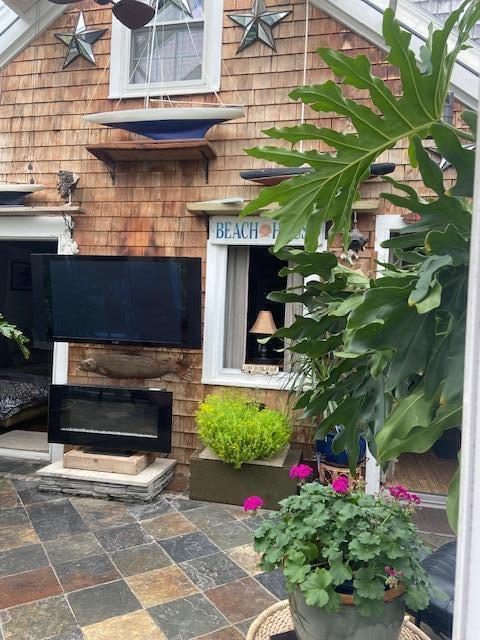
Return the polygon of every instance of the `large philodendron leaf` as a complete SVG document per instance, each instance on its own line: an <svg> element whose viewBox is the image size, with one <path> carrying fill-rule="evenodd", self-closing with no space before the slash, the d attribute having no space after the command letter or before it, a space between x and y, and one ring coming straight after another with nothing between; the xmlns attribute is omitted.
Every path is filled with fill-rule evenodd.
<svg viewBox="0 0 480 640"><path fill-rule="evenodd" d="M310 252L317 248L319 234L323 221L333 220L329 233L330 240L340 232L347 246L353 201L357 198L359 185L369 174L370 166L384 151L393 147L398 141L418 135L423 138L430 133L432 126L441 121L443 107L456 57L467 41L471 29L480 17L480 3L475 0L465 0L459 9L451 13L443 28L434 33L422 51L422 68L418 65L410 46L411 34L401 29L390 8L384 12L383 37L390 50L386 60L399 69L402 85L403 95L397 98L383 81L372 74L371 65L366 56L349 57L341 52L323 48L318 52L336 77L341 78L343 84L368 92L375 109L372 109L346 97L339 86L331 80L319 85L300 87L290 94L293 99L298 99L320 112L332 112L347 118L356 130L352 133L341 133L307 124L292 127L271 129L265 132L269 137L295 144L301 140L313 140L325 143L333 152L302 152L288 148L262 147L247 150L250 155L287 166L311 165L313 171L264 189L244 210L245 216L273 203L278 203L278 209L264 213L280 222L280 230L275 249L285 246L305 225L306 231L305 247ZM459 28L455 45L450 52L447 43L455 26Z"/></svg>

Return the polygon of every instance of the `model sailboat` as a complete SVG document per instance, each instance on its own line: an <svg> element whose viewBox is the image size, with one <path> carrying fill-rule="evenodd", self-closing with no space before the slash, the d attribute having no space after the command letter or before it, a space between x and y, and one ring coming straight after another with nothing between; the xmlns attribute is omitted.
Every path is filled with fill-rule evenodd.
<svg viewBox="0 0 480 640"><path fill-rule="evenodd" d="M85 120L106 126L126 130L158 141L169 140L202 139L212 126L244 116L244 110L241 106L220 104L214 105L209 103L201 106L184 106L185 103L177 103L175 107L170 99L164 101L165 106L158 108L150 108L150 91L152 78L153 58L156 53L155 41L157 37L158 13L170 7L176 12L180 11L192 42L192 49L198 61L202 64L202 51L198 52L187 18L193 18L193 13L188 0L156 0L151 37L148 38L148 66L146 74L147 95L144 108L112 111L84 115ZM163 41L160 45L159 68L154 71L160 75L160 84L164 84L164 68ZM201 2L193 0L197 3L194 12L202 12ZM139 62L131 74L136 72Z"/></svg>
<svg viewBox="0 0 480 640"><path fill-rule="evenodd" d="M45 189L46 187L40 184L18 183L0 183L0 207L23 206L25 198L30 194Z"/></svg>

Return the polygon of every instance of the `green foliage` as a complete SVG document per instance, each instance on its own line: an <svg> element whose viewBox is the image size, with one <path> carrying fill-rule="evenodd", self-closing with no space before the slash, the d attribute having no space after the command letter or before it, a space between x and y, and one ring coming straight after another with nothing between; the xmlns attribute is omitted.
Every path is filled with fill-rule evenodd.
<svg viewBox="0 0 480 640"><path fill-rule="evenodd" d="M446 19L444 28L434 32L422 51L422 64L417 63L414 52L409 48L411 34L401 29L391 9L384 11L383 36L389 50L386 60L399 69L404 94L397 98L380 78L372 75L370 62L366 56L350 57L341 52L326 48L319 49L318 54L343 84L367 92L373 104L374 109L346 97L339 86L333 80L317 85L299 87L290 94L291 99L300 100L318 112L332 112L349 119L355 129L355 133L342 133L308 124L291 127L270 129L264 132L271 138L281 140L294 145L301 140L321 141L334 150L333 152L302 151L271 146L259 147L247 150L250 155L290 167L309 165L314 171L262 190L259 196L246 207L245 214L257 212L261 208L272 203L279 203L279 208L267 214L281 223L276 249L284 246L306 225L306 249L312 252L316 249L321 226L327 219L333 222L329 232L330 239L340 232L348 245L352 203L358 196L358 185L369 175L370 165L385 151L392 148L402 139L412 139L417 135L424 138L431 133L431 127L440 121L452 71L457 55L464 47L473 26L480 17L480 4L474 0L467 0ZM448 41L455 26L458 30L454 47L449 52Z"/></svg>
<svg viewBox="0 0 480 640"><path fill-rule="evenodd" d="M5 338L14 340L20 348L24 357L28 358L30 354L28 349L26 345L29 341L18 328L14 325L10 324L2 314L0 314L0 335L4 336Z"/></svg>
<svg viewBox="0 0 480 640"><path fill-rule="evenodd" d="M270 457L278 451L289 442L291 435L291 427L288 417L281 412L262 408L259 404L246 396L235 394L210 395L202 402L196 415L199 439L206 445L212 448L222 461L231 464L238 469L244 463L257 459Z"/></svg>
<svg viewBox="0 0 480 640"><path fill-rule="evenodd" d="M331 611L337 611L341 603L337 588L347 581L353 581L354 600L361 613L367 616L377 612L383 601L385 590L393 585L384 567L393 568L405 589L407 606L419 611L428 605L429 579L421 564L425 550L420 541L416 527L411 521L413 507L384 493L377 497L358 492L350 492L341 496L331 488L315 483L308 483L302 487L300 494L283 500L280 511L267 517L254 534L254 548L262 554L260 566L265 572L280 567L285 575L288 590L301 589L309 605L323 607Z"/></svg>
<svg viewBox="0 0 480 640"><path fill-rule="evenodd" d="M409 47L410 35L401 29L390 10L384 12L384 38L390 48L387 60L399 69L403 92L397 99L381 79L371 75L370 63L363 55L353 58L326 48L318 52L343 85L368 91L374 109L348 98L334 82L299 88L291 94L316 110L348 117L355 132L345 134L311 125L269 130L266 135L295 144L301 140L319 140L334 148L330 154L264 147L248 151L251 155L290 166L310 165L314 171L263 190L246 209L247 214L276 201L280 208L268 213L282 224L276 248L280 257L291 261L298 272L319 277L298 290L272 294L273 299L304 302L310 312L307 318L297 318L291 327L276 334L291 341L287 347L299 355L300 367L294 385L298 393L297 408L318 422L329 411L319 426L320 437L338 423L345 427L334 443L334 451L346 447L353 470L356 461L360 432L367 438L371 452L383 464L405 452L425 453L445 430L461 426L467 286L471 230L471 213L475 152L462 147L462 139L474 139L475 114L467 112L462 115L472 134L442 123L441 116L455 59L480 15L480 1L466 0L449 17L443 29L432 32L418 63ZM402 229L400 235L382 244L391 249L404 266L384 265L383 277L369 281L336 264L333 254L314 254L322 224L331 219L330 238L340 232L347 241L351 220L351 208L361 182L368 175L369 165L401 139L409 139L409 158L434 196L422 199L413 188L386 177L394 192L381 194L395 206L419 215L419 221ZM444 183L444 174L422 146L426 136L456 170L456 183L449 189ZM280 250L306 225L306 253ZM455 527L457 483L452 483L448 514ZM446 40L456 32L456 44L449 52Z"/></svg>

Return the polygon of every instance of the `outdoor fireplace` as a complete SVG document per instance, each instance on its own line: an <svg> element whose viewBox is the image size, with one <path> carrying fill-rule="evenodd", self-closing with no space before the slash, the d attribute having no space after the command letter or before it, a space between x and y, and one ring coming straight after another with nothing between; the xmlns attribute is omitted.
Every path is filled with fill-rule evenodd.
<svg viewBox="0 0 480 640"><path fill-rule="evenodd" d="M172 394L168 391L139 388L128 388L54 384L50 386L48 420L48 442L92 447L97 450L122 452L137 451L149 451L169 453L171 449L172 409Z"/></svg>

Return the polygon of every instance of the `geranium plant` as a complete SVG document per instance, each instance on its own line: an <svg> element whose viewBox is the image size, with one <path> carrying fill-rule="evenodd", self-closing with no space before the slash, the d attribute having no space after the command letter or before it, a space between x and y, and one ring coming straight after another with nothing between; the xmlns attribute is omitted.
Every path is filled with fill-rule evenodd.
<svg viewBox="0 0 480 640"><path fill-rule="evenodd" d="M280 511L266 517L254 534L254 549L262 554L259 568L268 573L278 567L284 572L288 591L301 589L308 605L320 607L332 612L339 611L341 604L340 593L353 593L354 603L365 617L381 614L386 590L397 588L404 591L407 608L420 611L427 606L430 581L421 563L425 550L411 518L419 499L402 487L393 487L377 496L365 494L360 487L351 487L348 478L341 476L329 486L313 483L304 484L299 493L282 501Z"/></svg>

